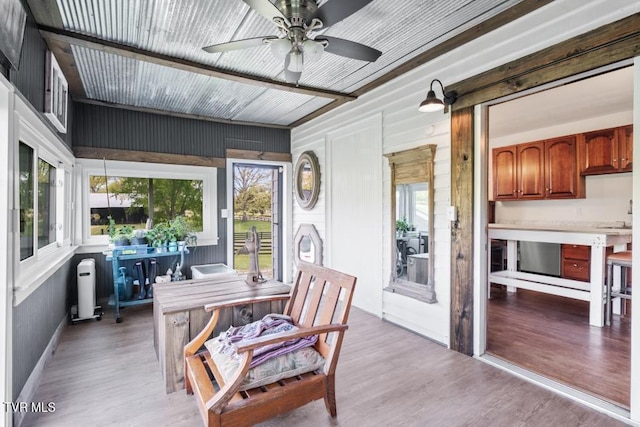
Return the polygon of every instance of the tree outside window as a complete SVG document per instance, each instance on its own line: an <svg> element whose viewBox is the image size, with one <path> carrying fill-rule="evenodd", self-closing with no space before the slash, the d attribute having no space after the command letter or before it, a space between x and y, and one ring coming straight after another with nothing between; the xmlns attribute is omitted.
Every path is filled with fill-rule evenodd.
<svg viewBox="0 0 640 427"><path fill-rule="evenodd" d="M147 219L151 219L153 223L157 224L171 220L180 215L186 218L192 229L196 231L203 231L203 180L197 180L121 177L109 177L106 181L104 176L89 175L91 234L96 235L107 234L108 217L111 216L118 225L128 224L136 228L145 228Z"/></svg>

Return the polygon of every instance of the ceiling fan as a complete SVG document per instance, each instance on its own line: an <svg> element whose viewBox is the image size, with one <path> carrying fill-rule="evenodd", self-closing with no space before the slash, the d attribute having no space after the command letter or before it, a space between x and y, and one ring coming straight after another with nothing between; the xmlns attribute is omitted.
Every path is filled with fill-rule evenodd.
<svg viewBox="0 0 640 427"><path fill-rule="evenodd" d="M359 43L339 38L323 35L314 35L313 32L330 26L344 19L368 4L373 0L330 0L319 8L315 0L276 0L275 4L268 0L242 0L251 8L276 24L280 31L280 36L269 35L255 38L245 39L204 47L203 50L210 53L216 53L255 47L269 44L275 57L284 61L284 75L287 83L297 83L301 76L305 63L313 62L321 57L324 51L334 54L370 62L376 61L380 56L382 52Z"/></svg>

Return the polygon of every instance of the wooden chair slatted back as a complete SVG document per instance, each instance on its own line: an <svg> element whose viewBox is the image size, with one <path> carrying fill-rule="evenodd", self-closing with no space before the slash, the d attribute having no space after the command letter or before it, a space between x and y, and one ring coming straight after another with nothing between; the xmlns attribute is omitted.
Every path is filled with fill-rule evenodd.
<svg viewBox="0 0 640 427"><path fill-rule="evenodd" d="M333 323L346 324L355 286L356 278L340 272L301 261L291 296L284 313L292 317L295 324L306 327ZM337 360L333 359L333 354L340 349L343 334L334 334L333 341L328 343L327 339L333 334L321 334L315 348L327 359L327 370L334 371Z"/></svg>
<svg viewBox="0 0 640 427"><path fill-rule="evenodd" d="M294 323L298 324L303 312L304 306L311 284L312 276L303 272L302 268L299 268L292 292L291 298L288 302L285 308L284 314L290 315Z"/></svg>

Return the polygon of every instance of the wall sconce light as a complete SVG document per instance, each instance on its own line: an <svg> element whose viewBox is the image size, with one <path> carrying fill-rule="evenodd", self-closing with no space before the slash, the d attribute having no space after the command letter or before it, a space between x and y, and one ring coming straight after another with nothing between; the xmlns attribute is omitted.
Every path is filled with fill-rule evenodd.
<svg viewBox="0 0 640 427"><path fill-rule="evenodd" d="M428 91L426 99L420 104L419 109L420 112L433 112L445 109L445 105L451 105L455 102L457 98L457 94L455 91L445 92L444 86L442 84L438 79L433 79L430 85L430 90ZM443 95L443 101L436 97L433 87L434 82L436 82L440 85Z"/></svg>

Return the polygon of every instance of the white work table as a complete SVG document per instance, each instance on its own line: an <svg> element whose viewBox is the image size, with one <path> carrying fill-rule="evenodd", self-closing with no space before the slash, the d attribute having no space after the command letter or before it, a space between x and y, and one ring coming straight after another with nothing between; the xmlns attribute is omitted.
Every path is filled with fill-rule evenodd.
<svg viewBox="0 0 640 427"><path fill-rule="evenodd" d="M602 327L604 322L606 248L631 242L632 230L625 228L591 227L585 226L501 224L488 224L488 239L507 240L507 270L489 272L489 283L505 285L511 288L522 288L586 301L590 301L590 325ZM517 241L542 242L564 244L586 245L591 247L590 274L590 282L585 282L517 271Z"/></svg>

